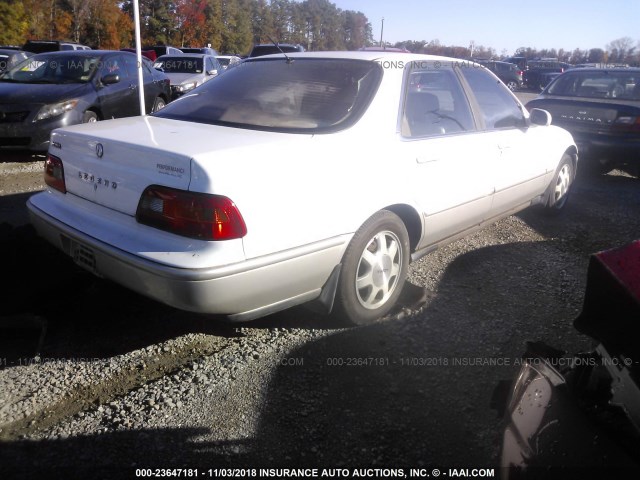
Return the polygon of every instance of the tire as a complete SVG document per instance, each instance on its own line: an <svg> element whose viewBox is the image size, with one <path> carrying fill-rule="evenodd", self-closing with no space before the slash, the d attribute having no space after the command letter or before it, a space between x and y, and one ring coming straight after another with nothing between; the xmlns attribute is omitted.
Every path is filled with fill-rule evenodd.
<svg viewBox="0 0 640 480"><path fill-rule="evenodd" d="M545 212L549 214L557 214L565 207L570 195L572 185L575 178L575 171L573 162L571 156L566 152L562 158L551 183L550 182L548 193L548 199L545 208Z"/></svg>
<svg viewBox="0 0 640 480"><path fill-rule="evenodd" d="M344 255L340 277L336 294L336 313L352 325L367 325L373 323L391 310L399 296L406 280L409 261L410 248L407 230L400 218L390 211L382 210L370 217L354 235Z"/></svg>
<svg viewBox="0 0 640 480"><path fill-rule="evenodd" d="M98 121L99 121L98 115L95 112L88 110L84 112L83 117L82 123L94 123Z"/></svg>
<svg viewBox="0 0 640 480"><path fill-rule="evenodd" d="M516 81L512 80L510 81L508 81L506 85L512 92L515 92L518 88L518 84Z"/></svg>
<svg viewBox="0 0 640 480"><path fill-rule="evenodd" d="M166 103L163 98L159 97L157 97L154 102L153 108L151 113L154 113L160 110L166 106Z"/></svg>

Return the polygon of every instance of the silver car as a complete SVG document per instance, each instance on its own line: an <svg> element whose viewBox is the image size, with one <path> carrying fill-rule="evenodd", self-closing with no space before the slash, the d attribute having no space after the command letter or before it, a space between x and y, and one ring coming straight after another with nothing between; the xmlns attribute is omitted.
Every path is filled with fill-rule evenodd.
<svg viewBox="0 0 640 480"><path fill-rule="evenodd" d="M218 75L223 69L215 56L203 54L183 54L179 55L163 55L157 58L154 64L154 67L164 72L170 79L172 95L172 99L177 98Z"/></svg>

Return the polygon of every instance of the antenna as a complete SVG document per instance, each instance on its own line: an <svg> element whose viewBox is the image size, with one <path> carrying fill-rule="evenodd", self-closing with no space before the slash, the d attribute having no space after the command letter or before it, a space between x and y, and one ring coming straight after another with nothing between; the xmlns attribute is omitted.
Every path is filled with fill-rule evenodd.
<svg viewBox="0 0 640 480"><path fill-rule="evenodd" d="M295 61L289 57L280 47L277 41L276 43L269 35L266 35L267 37L285 57L286 58L286 62L287 64L291 64Z"/></svg>

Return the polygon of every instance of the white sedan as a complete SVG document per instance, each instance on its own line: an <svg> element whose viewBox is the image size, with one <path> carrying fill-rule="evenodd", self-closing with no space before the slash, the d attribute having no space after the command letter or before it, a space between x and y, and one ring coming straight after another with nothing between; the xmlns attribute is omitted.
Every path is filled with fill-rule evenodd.
<svg viewBox="0 0 640 480"><path fill-rule="evenodd" d="M45 169L47 190L31 197L27 205L36 231L88 270L154 299L184 310L226 315L233 320L250 320L311 300L355 324L369 324L389 312L404 286L409 262L472 231L534 204L555 213L565 205L577 166L577 150L570 133L552 125L548 112L534 109L530 114L496 76L478 65L441 57L377 52L317 52L253 58L150 115L54 130ZM420 89L413 87L415 75L420 74Z"/></svg>

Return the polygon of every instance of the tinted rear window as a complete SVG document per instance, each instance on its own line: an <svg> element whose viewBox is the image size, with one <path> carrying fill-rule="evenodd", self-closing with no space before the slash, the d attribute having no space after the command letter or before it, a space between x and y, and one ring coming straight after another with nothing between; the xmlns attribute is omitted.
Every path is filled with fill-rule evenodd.
<svg viewBox="0 0 640 480"><path fill-rule="evenodd" d="M640 72L599 70L601 71L569 71L560 76L548 89L547 93L551 95L569 96L589 98L616 98L628 100L640 100Z"/></svg>
<svg viewBox="0 0 640 480"><path fill-rule="evenodd" d="M284 59L255 60L246 62L198 88L191 93L169 104L154 116L202 123L296 133L325 133L342 129L352 125L365 111L377 89L382 75L382 68L376 62L336 59L309 59L299 58L290 64Z"/></svg>

